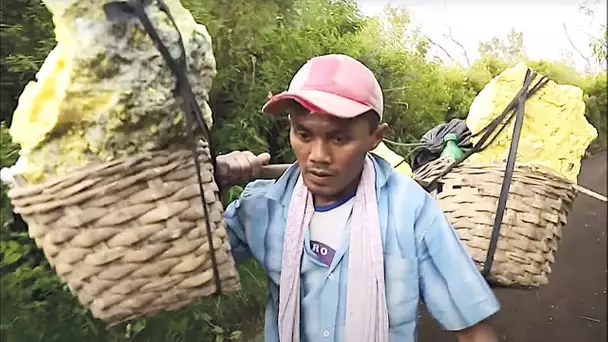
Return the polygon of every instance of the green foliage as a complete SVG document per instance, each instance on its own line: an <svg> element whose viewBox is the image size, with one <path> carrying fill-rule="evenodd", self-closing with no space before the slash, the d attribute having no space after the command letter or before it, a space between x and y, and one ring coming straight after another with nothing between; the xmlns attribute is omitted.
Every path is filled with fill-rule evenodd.
<svg viewBox="0 0 608 342"><path fill-rule="evenodd" d="M284 162L292 159L287 134L288 121L262 116L261 107L269 92L277 93L285 89L292 75L310 56L327 53L348 53L351 47L352 38L364 22L353 1L333 1L298 0L269 2L243 1L237 3L220 1L213 6L199 5L204 8L213 8L213 12L208 13L210 19L197 18L200 22L209 23L210 34L214 37L214 48L219 71L211 96L211 104L217 121L215 136L222 152L246 148L256 152L269 151L273 157L273 162Z"/></svg>
<svg viewBox="0 0 608 342"><path fill-rule="evenodd" d="M293 161L293 155L289 147L287 119L262 116L261 107L270 92L277 93L285 90L294 72L312 56L329 53L344 53L360 59L374 71L385 92L385 120L391 127L389 139L405 142L417 141L422 134L437 124L455 117L465 118L473 98L494 76L521 60L526 60L532 68L558 82L579 86L584 90L588 118L600 133L593 149L606 148L607 121L606 74L582 75L564 63L527 60L524 54L523 35L514 31L504 40L497 38L480 45L483 57L467 69L427 60L428 40L411 26L407 9L387 8L381 19L362 16L355 1L287 0L181 0L198 21L206 25L212 37L218 70L209 101L215 116L214 136L221 152L239 149L271 153L273 162ZM239 266L244 291L235 296L206 299L182 309L108 329L83 308L54 274L41 252L28 236L25 224L13 216L3 184L0 206L0 293L2 302L0 336L1 341L220 341L239 340L262 325L261 313L265 304L265 276L254 261ZM51 17L39 0L15 0L2 2L0 14L2 25L0 50L2 81L0 112L3 121L9 121L20 93L27 82L33 79L42 62L54 44ZM16 161L18 146L12 145L4 122L0 127L0 167L11 165ZM243 189L235 186L226 193L228 201L235 199ZM407 154L406 148L396 147L398 153Z"/></svg>
<svg viewBox="0 0 608 342"><path fill-rule="evenodd" d="M479 52L482 57L490 56L494 56L501 60L510 61L514 61L519 60L525 57L525 50L523 34L524 33L511 29L505 40L498 37L494 37L490 41L479 43Z"/></svg>
<svg viewBox="0 0 608 342"><path fill-rule="evenodd" d="M53 26L50 14L40 0L14 0L9 3L3 1L0 6L0 56L2 63L0 63L0 72L2 76L0 84L0 107L1 121L10 120L10 116L16 105L18 97L26 83L33 79L47 55L54 46Z"/></svg>
<svg viewBox="0 0 608 342"><path fill-rule="evenodd" d="M608 61L608 33L606 25L602 25L601 32L598 38L593 37L590 43L592 49L592 53L598 63L605 66Z"/></svg>
<svg viewBox="0 0 608 342"><path fill-rule="evenodd" d="M589 45L591 48L593 56L599 65L605 66L608 61L608 34L607 27L604 23L600 28L596 34L589 34L590 38ZM579 3L578 11L584 15L590 20L592 20L596 14L593 7L599 5L599 0L584 0Z"/></svg>
<svg viewBox="0 0 608 342"><path fill-rule="evenodd" d="M608 137L608 117L607 113L608 109L608 93L606 72L591 78L585 88L586 116L589 121L595 126L598 131L598 137L590 148L590 153L606 149Z"/></svg>

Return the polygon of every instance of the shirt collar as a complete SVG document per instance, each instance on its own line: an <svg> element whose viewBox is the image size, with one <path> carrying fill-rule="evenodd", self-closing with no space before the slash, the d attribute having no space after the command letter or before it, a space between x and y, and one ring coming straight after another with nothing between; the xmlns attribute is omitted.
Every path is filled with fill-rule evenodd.
<svg viewBox="0 0 608 342"><path fill-rule="evenodd" d="M291 200L291 196L296 183L300 174L300 170L298 164L294 163L287 169L281 177L277 180L266 194L266 197L272 200L279 201L283 206L288 206ZM370 153L376 173L376 189L382 189L386 184L394 171L391 165L386 161L380 157Z"/></svg>

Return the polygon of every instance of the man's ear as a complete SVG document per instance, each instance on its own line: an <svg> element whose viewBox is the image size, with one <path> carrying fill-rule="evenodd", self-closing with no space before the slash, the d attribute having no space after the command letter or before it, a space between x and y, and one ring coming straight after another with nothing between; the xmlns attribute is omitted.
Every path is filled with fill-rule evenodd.
<svg viewBox="0 0 608 342"><path fill-rule="evenodd" d="M389 128L388 124L386 123L380 123L378 125L373 133L373 141L372 150L378 148L376 147L380 144Z"/></svg>

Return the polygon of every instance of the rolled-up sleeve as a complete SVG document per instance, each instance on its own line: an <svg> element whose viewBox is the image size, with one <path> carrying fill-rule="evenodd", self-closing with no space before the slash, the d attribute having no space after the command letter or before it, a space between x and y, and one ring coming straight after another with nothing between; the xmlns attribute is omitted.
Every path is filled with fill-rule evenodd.
<svg viewBox="0 0 608 342"><path fill-rule="evenodd" d="M428 310L445 330L456 331L470 327L480 322L494 314L500 309L500 305L493 292L481 274L465 248L460 241L457 234L433 198L427 196L422 210L416 222L419 264L421 297Z"/></svg>

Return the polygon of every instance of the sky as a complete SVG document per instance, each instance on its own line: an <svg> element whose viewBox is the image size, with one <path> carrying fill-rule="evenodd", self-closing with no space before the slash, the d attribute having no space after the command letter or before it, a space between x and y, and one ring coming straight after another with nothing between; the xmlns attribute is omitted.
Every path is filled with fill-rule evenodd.
<svg viewBox="0 0 608 342"><path fill-rule="evenodd" d="M412 22L434 41L438 42L455 58L464 63L465 59L459 47L442 36L449 32L449 26L455 39L464 46L471 61L479 57L477 49L480 41L489 41L494 37L505 37L512 28L522 32L527 55L534 59L558 60L565 55L570 55L577 69L581 71L585 69L585 61L568 41L563 25L565 24L569 35L577 49L587 56L591 56L589 45L589 34L597 35L602 24L606 25L606 0L596 0L596 4L589 6L596 12L592 19L577 11L581 0L447 0L358 0L362 12L367 15L379 15L388 4L394 7L406 6L412 12Z"/></svg>

